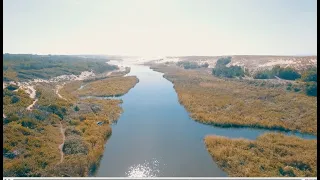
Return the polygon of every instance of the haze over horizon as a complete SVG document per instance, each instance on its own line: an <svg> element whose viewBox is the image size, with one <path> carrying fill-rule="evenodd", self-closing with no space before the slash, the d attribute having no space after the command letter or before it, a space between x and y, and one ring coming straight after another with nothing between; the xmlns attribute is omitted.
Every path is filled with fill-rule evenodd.
<svg viewBox="0 0 320 180"><path fill-rule="evenodd" d="M135 56L203 56L238 55L317 55L317 13L316 0L270 0L266 1L246 0L241 1L233 0L201 0L197 1L185 0L134 0L130 1L120 0L98 0L94 1L82 0L49 0L45 1L37 0L24 1L20 0L4 0L3 52L8 53L41 54L63 54L67 55L84 54L97 54Z"/></svg>

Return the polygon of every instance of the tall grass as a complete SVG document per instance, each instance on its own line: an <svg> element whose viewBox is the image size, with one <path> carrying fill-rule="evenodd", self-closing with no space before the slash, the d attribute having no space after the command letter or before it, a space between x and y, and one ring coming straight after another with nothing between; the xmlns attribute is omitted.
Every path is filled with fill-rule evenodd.
<svg viewBox="0 0 320 180"><path fill-rule="evenodd" d="M133 87L138 81L138 78L134 76L129 76L125 77L114 77L101 80L93 81L94 82L89 82L84 88L77 91L78 95L83 96L89 95L94 96L105 96L122 95L128 92L132 86Z"/></svg>
<svg viewBox="0 0 320 180"><path fill-rule="evenodd" d="M157 65L152 68L165 73L164 77L173 82L174 86L179 98L180 103L190 112L191 117L197 121L207 124L229 127L233 126L254 127L271 129L290 130L314 134L317 134L317 112L316 114L317 101L316 97L312 97L299 93L287 92L286 90L274 88L273 89L261 86L257 86L235 80L231 81L217 78L205 72L192 70L185 70L174 67Z"/></svg>
<svg viewBox="0 0 320 180"><path fill-rule="evenodd" d="M4 176L10 177L45 176L55 176L59 177L64 176L87 176L93 173L97 167L104 151L104 144L110 136L112 132L110 124L117 120L122 111L119 105L122 101L116 100L79 99L78 89L82 82L80 81L68 82L59 92L66 100L58 97L55 92L56 83L38 83L36 87L38 100L31 112L25 109L33 101L27 94L20 90L16 92L5 89L4 96L4 110L7 116L3 128L4 132L3 136L4 142L3 146L4 154L3 169ZM96 84L106 94L120 94L128 92L137 82L137 77L114 77L107 81L92 82L94 89ZM63 128L66 129L65 134L66 138L64 150L65 154L63 162L60 164L60 151L58 147L62 142L62 137L59 122L63 123ZM20 101L11 103L11 96L16 96ZM90 93L90 89L84 92ZM97 122L103 122L99 126Z"/></svg>
<svg viewBox="0 0 320 180"><path fill-rule="evenodd" d="M285 176L294 177L317 177L317 140L306 140L293 136L288 136L278 133L267 133L260 136L254 141L243 139L230 139L225 137L215 136L209 136L205 137L205 144L211 156L223 170L227 172L229 176L240 177L281 177Z"/></svg>

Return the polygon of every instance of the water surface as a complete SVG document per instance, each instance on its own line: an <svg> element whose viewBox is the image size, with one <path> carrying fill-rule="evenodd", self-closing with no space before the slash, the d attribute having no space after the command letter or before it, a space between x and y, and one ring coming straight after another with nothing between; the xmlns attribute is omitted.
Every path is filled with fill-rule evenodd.
<svg viewBox="0 0 320 180"><path fill-rule="evenodd" d="M172 83L164 78L162 73L156 72L145 66L134 66L131 66L130 75L136 75L139 79L139 83L125 95L120 97L123 101L122 107L124 111L117 122L117 124L112 125L112 135L106 144L104 153L95 176L102 177L150 177L154 176L171 177L221 177L228 176L217 165L212 159L207 151L203 140L206 135L212 134L235 138L244 137L242 138L253 139L265 132L271 132L267 130L244 128L222 128L206 125L196 122L189 117L188 113L183 106L179 104L177 95L173 87ZM308 139L316 137L314 136L295 133L295 135Z"/></svg>

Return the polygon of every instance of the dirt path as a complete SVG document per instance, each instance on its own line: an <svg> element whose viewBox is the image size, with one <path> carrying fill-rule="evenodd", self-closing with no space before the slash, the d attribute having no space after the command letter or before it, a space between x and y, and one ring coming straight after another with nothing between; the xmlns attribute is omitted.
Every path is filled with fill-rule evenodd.
<svg viewBox="0 0 320 180"><path fill-rule="evenodd" d="M58 94L58 97L64 100L68 100L66 99L59 94L59 90L66 84L64 82L62 85L57 85L56 88L55 92L57 96Z"/></svg>
<svg viewBox="0 0 320 180"><path fill-rule="evenodd" d="M65 129L64 131L63 126L61 122L60 123L60 131L62 135L62 145L61 143L58 147L60 151L61 157L60 162L58 164L62 163L64 159L63 146L64 146L65 138L65 134L64 133Z"/></svg>
<svg viewBox="0 0 320 180"><path fill-rule="evenodd" d="M38 100L39 99L35 99L32 104L27 107L26 109L30 111L34 110L32 108Z"/></svg>
<svg viewBox="0 0 320 180"><path fill-rule="evenodd" d="M34 86L28 85L22 85L18 88L20 89L20 88L24 90L25 92L29 94L29 96L31 99L35 99L33 102L33 103L26 108L26 109L30 111L34 110L32 109L35 104L35 103L39 100L34 98L36 97L36 89L35 91Z"/></svg>

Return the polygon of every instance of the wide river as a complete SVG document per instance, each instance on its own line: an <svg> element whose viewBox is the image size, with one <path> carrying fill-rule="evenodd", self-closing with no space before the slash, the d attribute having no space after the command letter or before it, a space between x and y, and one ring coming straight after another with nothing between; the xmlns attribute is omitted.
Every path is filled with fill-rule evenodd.
<svg viewBox="0 0 320 180"><path fill-rule="evenodd" d="M105 150L98 169L95 176L100 177L173 177L222 177L228 175L221 170L213 160L205 148L204 137L211 134L235 138L239 138L256 139L256 137L266 132L272 132L267 130L244 128L222 128L206 125L196 122L190 118L188 113L178 101L178 98L171 82L163 78L163 74L152 70L146 66L132 65L130 75L136 75L139 79L139 83L126 94L120 98L124 101L121 105L124 111L116 124L112 125L112 135L106 143ZM297 133L285 133L292 134L308 139L317 138L314 136Z"/></svg>

